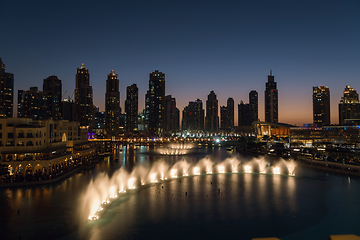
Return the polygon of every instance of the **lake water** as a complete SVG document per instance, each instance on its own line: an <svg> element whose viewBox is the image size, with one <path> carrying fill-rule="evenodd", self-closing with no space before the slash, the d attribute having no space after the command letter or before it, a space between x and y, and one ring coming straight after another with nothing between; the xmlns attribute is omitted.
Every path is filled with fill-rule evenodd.
<svg viewBox="0 0 360 240"><path fill-rule="evenodd" d="M246 164L253 164L254 157L241 155L219 148L200 148L190 155L178 156L164 156L149 154L149 147L138 147L133 150L128 148L119 154L119 162L104 161L96 165L95 169L79 172L68 178L57 183L39 186L5 189L0 189L0 221L1 239L148 239L249 239L257 237L277 237L281 239L326 239L329 235L340 234L360 234L360 183L359 178L325 172L298 165L295 170L296 176L291 178L282 168L284 174L278 175L257 173L232 173L228 168L225 173L204 174L168 180L157 183L149 183L121 195L105 207L98 220L90 222L80 210L84 204L84 195L90 182L104 174L112 176L120 167L130 172L138 165L150 166L163 160L170 166L183 159L193 165L207 156L215 163L220 163L230 158L237 159L241 162L240 168ZM265 159L273 166L281 163L280 159Z"/></svg>

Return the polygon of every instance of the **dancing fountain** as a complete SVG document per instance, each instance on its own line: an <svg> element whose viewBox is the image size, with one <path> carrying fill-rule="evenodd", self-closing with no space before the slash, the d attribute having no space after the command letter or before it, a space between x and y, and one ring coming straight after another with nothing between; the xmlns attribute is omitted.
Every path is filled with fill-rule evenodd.
<svg viewBox="0 0 360 240"><path fill-rule="evenodd" d="M261 173L266 173L266 169L267 161L266 163L264 159L259 160L261 159L257 159L256 162L258 163L259 167L260 174Z"/></svg>
<svg viewBox="0 0 360 240"><path fill-rule="evenodd" d="M181 143L171 144L166 147L160 148L159 148L158 152L162 155L167 155L172 156L170 155L176 156L183 155L187 154L189 150L193 148L193 144L191 143L183 143L183 142Z"/></svg>
<svg viewBox="0 0 360 240"><path fill-rule="evenodd" d="M154 163L151 167L136 166L130 174L122 168L118 169L110 178L107 174L103 173L98 174L96 178L92 181L91 181L83 198L82 210L89 220L95 220L99 219L99 214L104 210L104 206L128 191L136 191L135 189L142 185L151 184L155 184L159 182L168 181L180 177L187 177L191 173L195 176L201 175L202 172L208 174L213 174L213 166L219 174L226 173L226 169L231 169L231 173L238 173L238 168L240 161L234 158L232 159L228 159L216 165L209 158L205 158L193 165L184 160L179 161L171 166L164 162L163 161ZM282 163L287 166L289 176L295 176L295 172L294 172L296 165L294 161L283 161ZM259 173L266 173L266 166L267 164L264 159L256 160L259 165ZM243 165L244 173L252 173L253 170L250 164ZM272 173L275 175L281 174L280 166L274 166Z"/></svg>

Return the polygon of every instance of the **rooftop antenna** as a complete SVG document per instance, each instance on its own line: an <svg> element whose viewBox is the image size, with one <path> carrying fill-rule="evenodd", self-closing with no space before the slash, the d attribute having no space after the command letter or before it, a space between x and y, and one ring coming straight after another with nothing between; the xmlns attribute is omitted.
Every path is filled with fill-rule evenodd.
<svg viewBox="0 0 360 240"><path fill-rule="evenodd" d="M272 69L270 69L270 76L272 76Z"/></svg>

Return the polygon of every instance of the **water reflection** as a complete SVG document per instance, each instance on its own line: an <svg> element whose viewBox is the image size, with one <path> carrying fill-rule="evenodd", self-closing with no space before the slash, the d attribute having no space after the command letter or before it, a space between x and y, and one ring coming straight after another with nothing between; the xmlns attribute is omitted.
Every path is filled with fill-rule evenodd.
<svg viewBox="0 0 360 240"><path fill-rule="evenodd" d="M108 163L103 162L97 165L96 169L79 173L64 181L50 185L1 190L1 223L7 230L7 236L17 239L20 234L24 239L28 236L51 239L73 233L74 238L90 239L123 238L127 236L131 238L159 238L183 233L177 227L183 225L194 238L231 237L231 231L220 233L222 229L241 229L242 235L248 238L255 237L258 230L255 226L261 225L264 236L280 236L290 231L297 231L309 223L305 221L307 214L315 215L314 220L322 219L324 213L315 207L321 203L326 184L333 184L311 177L322 173L309 171L309 181L287 176L287 170L280 167L283 175L273 175L270 170L265 174L259 174L257 163L248 157L231 155L225 150L216 148L199 150L198 154L181 157L160 157L148 154L148 147L140 147L136 149L125 146L118 156L121 161ZM124 182L123 189L130 188L129 179L136 177L133 183L137 188L129 191L105 207L100 221L91 223L79 213L84 202L79 200L92 183L98 190L100 203L113 186L122 187L115 183ZM149 170L154 172L156 180L162 183L150 183L151 177ZM172 178L171 171L176 164L178 178ZM252 166L252 174L247 174L243 170L246 165ZM350 186L347 177L343 183L351 189L355 178ZM194 167L199 167L200 175L194 176ZM220 164L224 165L224 173L219 173L218 168ZM275 225L272 219L285 220ZM181 177L184 171L190 173L188 177ZM116 182L114 176L125 176ZM158 165L160 161L167 162L162 167ZM232 173L235 165L239 173ZM351 198L353 193L349 190L347 197ZM206 158L208 151L214 153ZM213 173L207 175L209 167ZM124 172L119 175L115 173L120 170ZM315 195L305 193L317 191ZM234 160L240 161L240 165L235 164ZM289 226L286 230L280 225ZM308 173L303 169L303 175ZM16 210L20 210L19 216Z"/></svg>

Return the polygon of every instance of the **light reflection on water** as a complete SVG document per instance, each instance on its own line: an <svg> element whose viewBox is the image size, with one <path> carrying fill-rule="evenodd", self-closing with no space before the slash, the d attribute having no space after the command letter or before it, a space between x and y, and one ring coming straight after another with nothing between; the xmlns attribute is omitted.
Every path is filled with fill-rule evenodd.
<svg viewBox="0 0 360 240"><path fill-rule="evenodd" d="M126 148L119 155L123 161L107 163L101 163L93 170L75 174L70 178L61 182L49 185L14 189L1 189L0 215L0 224L8 229L6 233L15 238L39 234L49 239L59 237L58 231L69 236L64 239L102 239L107 238L111 239L124 238L134 239L145 238L166 238L166 236L183 236L184 232L177 226L183 226L187 233L194 238L234 238L232 234L236 233L247 238L255 237L284 236L320 222L329 211L325 207L321 209L316 206L323 206L324 196L328 189L332 188L333 182L337 184L345 184L348 189L346 198L353 198L350 188L356 185L358 179L351 179L351 186L347 178L341 182L323 180L341 178L345 177L303 169L301 171L306 178L299 177L289 177L281 175L233 173L206 175L203 171L200 176L174 179L157 184L152 184L137 189L107 206L102 218L97 222L90 223L79 218L77 210L81 204L78 200L91 180L101 172L105 171L112 175L117 168L124 167L129 170L136 164L148 164L162 159L172 165L183 157L160 157L144 154L149 149L140 147L136 151ZM219 163L230 157L227 150L210 149L212 161ZM206 156L204 154L186 156L188 162L195 163ZM239 157L243 164L247 163ZM219 187L221 195L217 195ZM258 232L260 224L262 231ZM314 217L308 219L309 214ZM189 196L184 196L187 191ZM19 216L16 210L20 210ZM316 178L320 175L321 179Z"/></svg>

